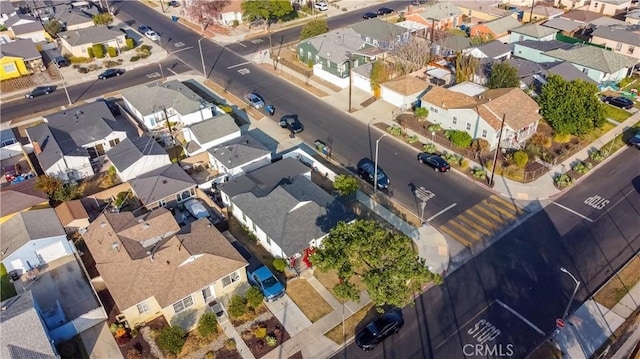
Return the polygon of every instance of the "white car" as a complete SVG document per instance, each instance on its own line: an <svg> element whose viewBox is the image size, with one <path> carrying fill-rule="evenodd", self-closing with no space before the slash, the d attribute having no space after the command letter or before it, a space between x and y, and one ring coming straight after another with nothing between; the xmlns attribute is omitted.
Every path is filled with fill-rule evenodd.
<svg viewBox="0 0 640 359"><path fill-rule="evenodd" d="M145 35L146 37L153 41L157 41L160 40L160 35L154 31L152 30L150 30L145 33Z"/></svg>
<svg viewBox="0 0 640 359"><path fill-rule="evenodd" d="M323 2L317 2L315 3L314 4L314 8L319 11L326 11L328 10L328 6L327 3Z"/></svg>
<svg viewBox="0 0 640 359"><path fill-rule="evenodd" d="M184 204L185 207L190 214L197 219L203 218L207 218L211 216L210 213L203 204L202 202L197 199L193 198L186 201Z"/></svg>

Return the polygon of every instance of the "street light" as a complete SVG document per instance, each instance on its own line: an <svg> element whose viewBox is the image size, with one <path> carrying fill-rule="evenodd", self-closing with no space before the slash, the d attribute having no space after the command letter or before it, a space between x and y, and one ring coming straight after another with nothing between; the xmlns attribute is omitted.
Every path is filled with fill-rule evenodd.
<svg viewBox="0 0 640 359"><path fill-rule="evenodd" d="M561 318L563 320L565 320L569 310L571 304L578 290L581 283L580 281L576 279L574 275L569 272L566 268L562 267L559 270L569 275L576 285L574 289L570 299L564 312Z"/></svg>
<svg viewBox="0 0 640 359"><path fill-rule="evenodd" d="M388 133L384 133L376 142L375 151L374 172L374 194L377 190L377 188L378 182L377 184L378 174L378 163L379 147L379 143L384 137L388 135Z"/></svg>
<svg viewBox="0 0 640 359"><path fill-rule="evenodd" d="M206 38L203 37L198 40L198 46L199 46L201 62L202 62L203 75L205 78L207 77L205 64L203 54L201 43L202 40Z"/></svg>
<svg viewBox="0 0 640 359"><path fill-rule="evenodd" d="M56 68L61 78L63 86L66 96L68 100L68 104L71 106L73 104L71 100L67 89L66 82L62 73L61 69L56 65Z"/></svg>

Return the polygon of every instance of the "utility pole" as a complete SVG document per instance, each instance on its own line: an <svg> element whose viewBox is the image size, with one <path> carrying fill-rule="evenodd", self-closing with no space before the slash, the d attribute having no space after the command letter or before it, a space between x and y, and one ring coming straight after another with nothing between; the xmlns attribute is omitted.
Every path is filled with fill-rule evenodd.
<svg viewBox="0 0 640 359"><path fill-rule="evenodd" d="M498 154L500 150L500 145L505 122L506 114L504 114L502 118L502 119L498 140L498 145L495 152L493 161L491 179L490 177L489 185L492 186L493 184Z"/></svg>
<svg viewBox="0 0 640 359"><path fill-rule="evenodd" d="M203 37L198 40L198 44L199 48L201 61L202 63L203 75L205 78L207 77L205 64L203 54L201 43L202 40L206 38Z"/></svg>
<svg viewBox="0 0 640 359"><path fill-rule="evenodd" d="M162 108L166 123L168 128L172 146L176 145L175 144L175 140L174 140L172 127L169 118L166 107L164 106L162 106ZM176 154L176 162L179 163L179 154Z"/></svg>

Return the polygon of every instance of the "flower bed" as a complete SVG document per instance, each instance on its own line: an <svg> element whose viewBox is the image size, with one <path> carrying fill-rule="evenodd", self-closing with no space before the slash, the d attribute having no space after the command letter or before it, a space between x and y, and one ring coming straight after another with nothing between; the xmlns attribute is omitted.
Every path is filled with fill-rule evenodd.
<svg viewBox="0 0 640 359"><path fill-rule="evenodd" d="M251 328L246 330L241 333L241 337L255 357L259 358L265 355L279 345L280 345L290 338L290 336L275 317L271 317L270 319L263 321L254 323Z"/></svg>

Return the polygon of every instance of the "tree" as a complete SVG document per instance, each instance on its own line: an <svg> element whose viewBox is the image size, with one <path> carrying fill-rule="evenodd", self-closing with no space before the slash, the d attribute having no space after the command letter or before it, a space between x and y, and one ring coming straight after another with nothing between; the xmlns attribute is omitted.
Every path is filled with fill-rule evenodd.
<svg viewBox="0 0 640 359"><path fill-rule="evenodd" d="M199 319L197 327L199 335L204 338L205 338L214 333L217 332L218 325L217 318L216 314L212 312L204 312Z"/></svg>
<svg viewBox="0 0 640 359"><path fill-rule="evenodd" d="M326 18L318 18L308 22L302 27L300 36L300 40L305 40L303 39L311 38L324 33L328 32L329 30L328 24Z"/></svg>
<svg viewBox="0 0 640 359"><path fill-rule="evenodd" d="M456 83L461 83L467 81L472 81L477 73L479 68L479 63L478 59L469 55L463 55L459 52L456 59Z"/></svg>
<svg viewBox="0 0 640 359"><path fill-rule="evenodd" d="M53 19L44 24L45 31L46 30L50 35L55 37L59 32L63 31L63 24L58 21L58 20Z"/></svg>
<svg viewBox="0 0 640 359"><path fill-rule="evenodd" d="M373 62L372 69L370 75L370 80L371 86L373 91L379 89L380 85L390 79L392 75L392 69L386 63L379 61Z"/></svg>
<svg viewBox="0 0 640 359"><path fill-rule="evenodd" d="M269 20L273 18L279 19L293 12L294 10L290 0L246 0L242 2L241 7L243 14L243 19L250 22L256 20Z"/></svg>
<svg viewBox="0 0 640 359"><path fill-rule="evenodd" d="M340 222L335 228L331 229L328 235L310 259L318 269L324 272L331 270L336 270L341 283L335 287L335 294L343 299L358 301L360 296L350 279L356 277L362 278L371 299L377 305L393 305L402 307L412 302L413 294L421 290L422 286L429 282L442 283L442 278L428 270L423 260L419 258L410 238L397 232L384 228L377 222L372 220L357 220L352 223Z"/></svg>
<svg viewBox="0 0 640 359"><path fill-rule="evenodd" d="M81 194L77 185L69 184L65 184L55 190L51 198L59 202L63 202L71 200L78 198Z"/></svg>
<svg viewBox="0 0 640 359"><path fill-rule="evenodd" d="M107 13L101 13L93 16L92 18L95 25L110 25L113 21L113 17L111 14Z"/></svg>
<svg viewBox="0 0 640 359"><path fill-rule="evenodd" d="M598 90L597 85L580 80L566 81L560 75L550 74L547 79L547 83L542 86L541 94L537 97L537 101L540 106L540 113L551 125L557 134L564 134L579 135L588 133L593 130L601 127L604 123L604 104L600 102L597 96Z"/></svg>
<svg viewBox="0 0 640 359"><path fill-rule="evenodd" d="M520 86L520 81L517 75L517 69L506 62L501 62L499 63L494 63L491 69L491 73L488 86L492 89L501 88L511 88Z"/></svg>
<svg viewBox="0 0 640 359"><path fill-rule="evenodd" d="M264 295L262 293L259 289L255 287L252 287L247 290L246 295L246 300L248 305L253 308L258 308L262 303L264 299Z"/></svg>
<svg viewBox="0 0 640 359"><path fill-rule="evenodd" d="M43 192L47 194L50 199L52 199L55 192L59 190L64 185L60 179L46 175L42 175L37 177L36 182L34 188Z"/></svg>
<svg viewBox="0 0 640 359"><path fill-rule="evenodd" d="M217 0L194 0L190 2L190 5L186 6L184 10L186 15L194 21L202 25L206 25L212 21L217 18L223 8L231 2L228 0L221 1Z"/></svg>
<svg viewBox="0 0 640 359"><path fill-rule="evenodd" d="M333 183L333 187L339 192L341 196L346 196L356 192L358 188L358 184L357 180L354 176L348 175L338 175Z"/></svg>
<svg viewBox="0 0 640 359"><path fill-rule="evenodd" d="M98 58L102 58L105 56L104 51L104 45L102 44L94 44L92 47L92 51L95 57Z"/></svg>
<svg viewBox="0 0 640 359"><path fill-rule="evenodd" d="M160 333L157 340L158 346L163 350L167 351L176 355L179 354L185 342L185 337L186 333L181 327L177 326L171 326L163 329Z"/></svg>
<svg viewBox="0 0 640 359"><path fill-rule="evenodd" d="M529 157L527 153L523 151L516 151L513 155L513 160L517 166L517 167L522 168L524 168L528 162L529 161Z"/></svg>
<svg viewBox="0 0 640 359"><path fill-rule="evenodd" d="M478 139L474 139L471 144L471 150L481 155L484 151L487 151L490 147L490 146L487 140L480 138Z"/></svg>
<svg viewBox="0 0 640 359"><path fill-rule="evenodd" d="M409 41L396 43L389 52L393 59L395 69L400 76L416 71L427 65L431 58L431 48L427 41L416 36L411 36Z"/></svg>
<svg viewBox="0 0 640 359"><path fill-rule="evenodd" d="M494 38L492 34L488 34L476 33L476 35L472 36L470 41L471 45L475 46L483 44L494 40Z"/></svg>

